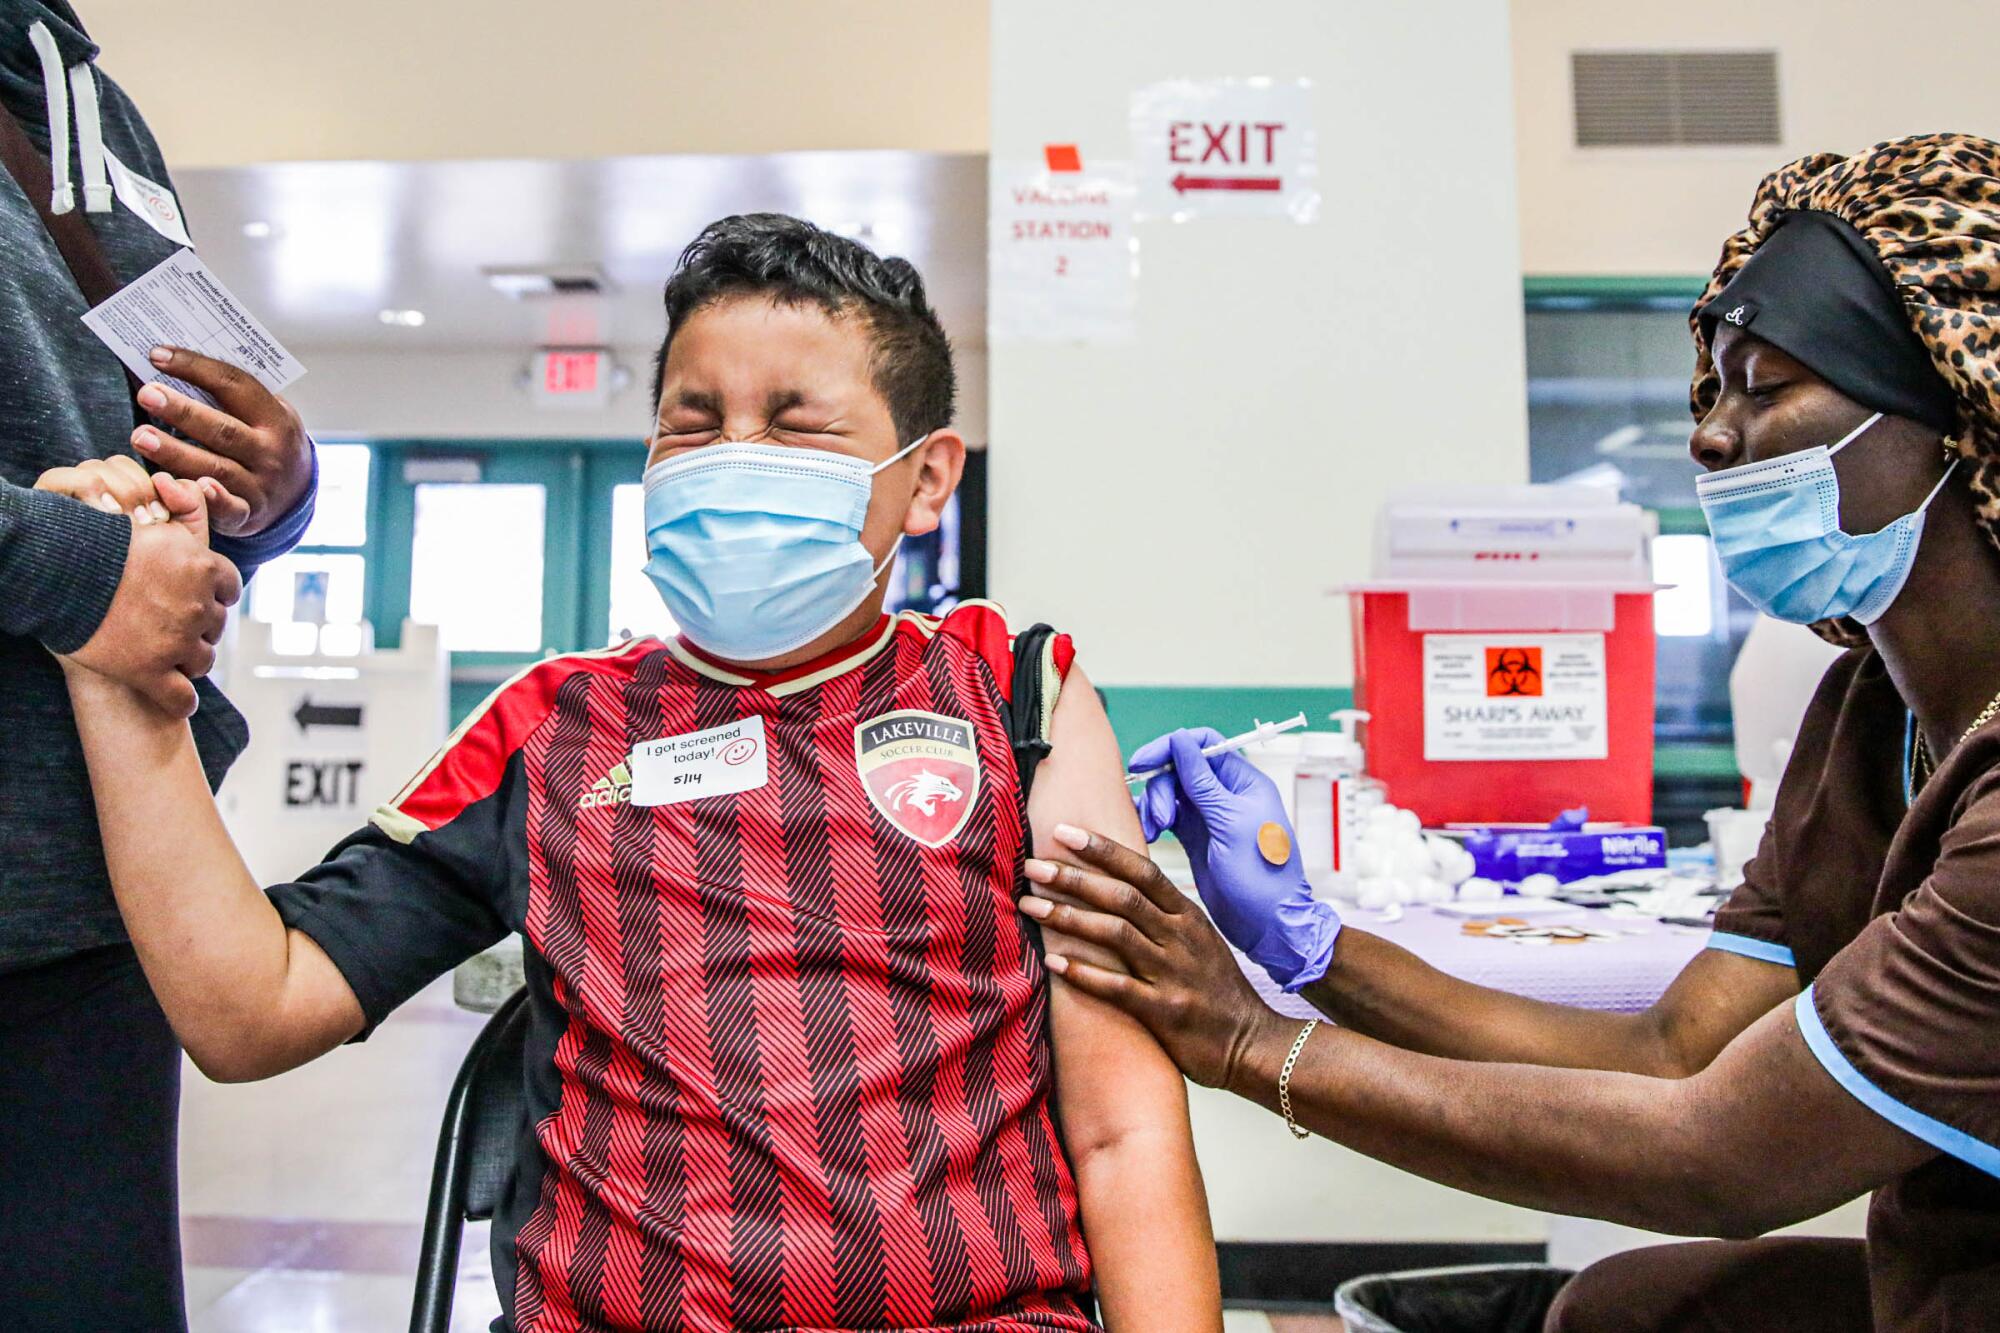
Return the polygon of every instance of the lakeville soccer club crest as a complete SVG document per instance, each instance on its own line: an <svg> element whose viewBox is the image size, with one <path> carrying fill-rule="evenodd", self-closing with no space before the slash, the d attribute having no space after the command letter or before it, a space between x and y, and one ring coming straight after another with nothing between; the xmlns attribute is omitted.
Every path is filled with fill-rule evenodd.
<svg viewBox="0 0 2000 1333"><path fill-rule="evenodd" d="M856 727L857 764L864 788L878 811L900 831L928 847L940 847L957 836L971 813L981 773L972 725L965 721L923 711L902 710L867 720Z"/></svg>

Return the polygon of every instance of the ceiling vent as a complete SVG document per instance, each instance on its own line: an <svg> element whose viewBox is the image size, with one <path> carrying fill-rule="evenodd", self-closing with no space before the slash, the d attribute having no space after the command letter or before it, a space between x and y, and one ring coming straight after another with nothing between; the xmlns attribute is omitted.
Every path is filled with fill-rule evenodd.
<svg viewBox="0 0 2000 1333"><path fill-rule="evenodd" d="M1576 147L1584 148L1775 145L1781 142L1776 51L1578 51L1571 54Z"/></svg>
<svg viewBox="0 0 2000 1333"><path fill-rule="evenodd" d="M493 290L514 300L560 296L586 296L602 294L610 286L602 270L592 263L577 265L489 267L481 271Z"/></svg>

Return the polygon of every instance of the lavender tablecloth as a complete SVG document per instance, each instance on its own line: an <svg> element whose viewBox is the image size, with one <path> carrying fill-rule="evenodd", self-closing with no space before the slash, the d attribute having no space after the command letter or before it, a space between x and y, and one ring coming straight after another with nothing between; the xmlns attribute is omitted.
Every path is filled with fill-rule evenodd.
<svg viewBox="0 0 2000 1333"><path fill-rule="evenodd" d="M1609 939L1592 938L1577 944L1530 945L1463 933L1464 918L1443 916L1427 906L1412 906L1395 922L1378 921L1374 912L1350 911L1346 928L1363 930L1399 944L1441 971L1458 978L1522 996L1596 1010L1629 1012L1647 1009L1706 942L1708 930L1670 925L1645 917L1614 917L1588 909L1529 917L1534 925L1565 924L1634 931ZM1306 1001L1282 994L1261 968L1238 956L1257 991L1281 1013L1302 1019L1318 1016ZM1492 916L1508 916L1505 903L1495 905Z"/></svg>

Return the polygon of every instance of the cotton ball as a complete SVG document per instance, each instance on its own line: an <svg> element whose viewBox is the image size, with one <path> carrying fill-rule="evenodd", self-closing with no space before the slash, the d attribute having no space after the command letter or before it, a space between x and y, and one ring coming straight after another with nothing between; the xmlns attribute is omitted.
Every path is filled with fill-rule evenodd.
<svg viewBox="0 0 2000 1333"><path fill-rule="evenodd" d="M1346 902L1355 902L1358 895L1358 881L1356 876L1343 872L1334 872L1312 883L1316 899Z"/></svg>
<svg viewBox="0 0 2000 1333"><path fill-rule="evenodd" d="M1395 901L1391 881L1378 875L1358 880L1356 903L1363 910L1380 910Z"/></svg>
<svg viewBox="0 0 2000 1333"><path fill-rule="evenodd" d="M1404 832L1420 835L1422 827L1420 819L1414 811L1399 808L1394 811L1394 826Z"/></svg>
<svg viewBox="0 0 2000 1333"><path fill-rule="evenodd" d="M1502 886L1496 881L1489 878L1473 876L1465 879L1458 886L1458 896L1461 901L1498 901L1502 896Z"/></svg>
<svg viewBox="0 0 2000 1333"><path fill-rule="evenodd" d="M1518 889L1522 896L1536 898L1552 898L1560 887L1560 883L1554 875L1543 873L1529 875L1519 883Z"/></svg>
<svg viewBox="0 0 2000 1333"><path fill-rule="evenodd" d="M1353 867L1356 873L1365 878L1380 877L1388 872L1389 850L1380 842L1371 838L1362 838L1353 851Z"/></svg>
<svg viewBox="0 0 2000 1333"><path fill-rule="evenodd" d="M1424 837L1426 847L1430 850L1438 877L1454 886L1471 877L1475 868L1475 863L1470 853L1455 840L1432 834Z"/></svg>
<svg viewBox="0 0 2000 1333"><path fill-rule="evenodd" d="M1416 901L1425 904L1432 904L1450 901L1452 897L1452 888L1441 880L1431 877L1426 877L1416 882Z"/></svg>
<svg viewBox="0 0 2000 1333"><path fill-rule="evenodd" d="M1420 841L1397 844L1385 873L1400 879L1415 880L1431 876L1435 868L1431 852Z"/></svg>
<svg viewBox="0 0 2000 1333"><path fill-rule="evenodd" d="M1410 904L1416 902L1416 893L1413 881L1398 877L1391 877L1386 881L1391 887L1393 901L1402 904Z"/></svg>
<svg viewBox="0 0 2000 1333"><path fill-rule="evenodd" d="M1394 827L1397 822L1398 808L1387 804L1370 807L1366 815L1367 824L1371 829Z"/></svg>

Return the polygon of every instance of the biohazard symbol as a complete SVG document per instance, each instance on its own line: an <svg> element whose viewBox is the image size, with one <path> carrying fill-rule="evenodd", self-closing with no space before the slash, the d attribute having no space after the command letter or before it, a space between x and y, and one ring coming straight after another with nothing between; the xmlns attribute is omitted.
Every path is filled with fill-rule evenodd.
<svg viewBox="0 0 2000 1333"><path fill-rule="evenodd" d="M1488 697L1540 697L1543 693L1542 650L1538 647L1490 647L1485 650L1486 660L1486 692Z"/></svg>
<svg viewBox="0 0 2000 1333"><path fill-rule="evenodd" d="M949 804L962 800L964 792L948 778L923 770L913 777L904 779L889 787L886 795L893 809L913 808L928 816L936 815L939 803Z"/></svg>

